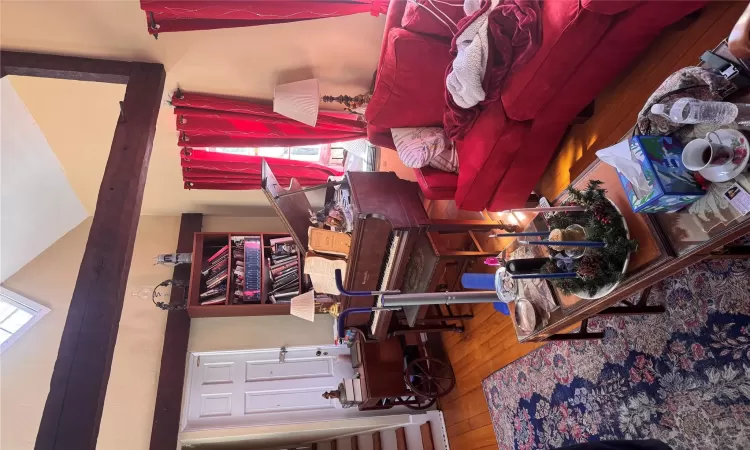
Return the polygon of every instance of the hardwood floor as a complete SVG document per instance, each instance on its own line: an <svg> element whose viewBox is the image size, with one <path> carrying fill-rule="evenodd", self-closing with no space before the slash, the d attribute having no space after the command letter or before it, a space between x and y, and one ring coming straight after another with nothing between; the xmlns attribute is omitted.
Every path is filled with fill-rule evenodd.
<svg viewBox="0 0 750 450"><path fill-rule="evenodd" d="M653 90L670 74L681 67L695 65L703 51L712 48L725 38L746 6L746 2L716 2L706 7L695 21L686 28L666 30L641 57L638 62L597 97L594 116L584 124L573 126L563 142L559 153L544 175L537 192L553 199L584 168L595 159L594 152L619 141L630 128L641 107ZM452 448L462 450L483 450L496 449L497 445L481 384L482 380L494 372L540 346L539 344L518 344L510 318L494 311L491 304L471 305L475 319L465 322L466 330L463 334L447 333L442 334L443 344L457 376L456 390L440 401L439 406L444 411L449 440ZM462 213L451 209L449 202L432 202L430 215L446 217ZM477 265L475 272L483 269Z"/></svg>

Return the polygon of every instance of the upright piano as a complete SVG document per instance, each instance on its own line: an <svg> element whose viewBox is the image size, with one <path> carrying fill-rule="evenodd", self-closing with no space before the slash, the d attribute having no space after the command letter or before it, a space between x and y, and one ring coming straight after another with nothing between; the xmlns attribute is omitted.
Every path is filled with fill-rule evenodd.
<svg viewBox="0 0 750 450"><path fill-rule="evenodd" d="M465 221L453 224L429 219L422 202L418 184L400 179L392 172L347 172L342 183L343 188L349 188L354 221L344 286L347 290L362 291L402 290L406 270L412 250L418 238L425 236L428 230L447 231L489 230L503 225L492 222ZM262 187L269 200L301 249L308 249L308 232L311 206L300 184L293 178L288 188L279 184L270 167L263 161L262 172ZM382 340L387 337L392 318L392 311L376 311L371 314L354 314L347 317L346 326L367 326L371 338ZM342 309L379 306L376 297L355 297L341 296ZM334 185L328 184L326 198L332 198Z"/></svg>

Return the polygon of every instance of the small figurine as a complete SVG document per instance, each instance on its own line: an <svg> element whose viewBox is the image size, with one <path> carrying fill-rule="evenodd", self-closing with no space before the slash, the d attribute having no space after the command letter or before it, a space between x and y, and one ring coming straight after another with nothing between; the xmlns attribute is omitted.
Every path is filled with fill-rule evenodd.
<svg viewBox="0 0 750 450"><path fill-rule="evenodd" d="M322 397L329 400L332 399L340 399L340 392L337 390L330 390L332 391L323 392Z"/></svg>

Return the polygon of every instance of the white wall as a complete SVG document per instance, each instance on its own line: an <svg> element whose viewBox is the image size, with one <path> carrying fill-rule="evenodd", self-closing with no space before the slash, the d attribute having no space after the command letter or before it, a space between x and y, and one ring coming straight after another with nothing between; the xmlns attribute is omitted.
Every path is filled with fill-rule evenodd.
<svg viewBox="0 0 750 450"><path fill-rule="evenodd" d="M69 183L62 167L37 124L6 77L0 81L0 282L5 280L33 259L61 237L81 223L88 215Z"/></svg>

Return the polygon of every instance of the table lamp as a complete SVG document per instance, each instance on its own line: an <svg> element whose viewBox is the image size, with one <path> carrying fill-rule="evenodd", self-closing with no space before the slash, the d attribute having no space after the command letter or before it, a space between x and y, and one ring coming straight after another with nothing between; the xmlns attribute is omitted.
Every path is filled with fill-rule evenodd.
<svg viewBox="0 0 750 450"><path fill-rule="evenodd" d="M273 111L284 116L308 125L312 127L316 126L319 108L320 99L319 92L319 84L317 79L310 79L276 86L274 90Z"/></svg>

